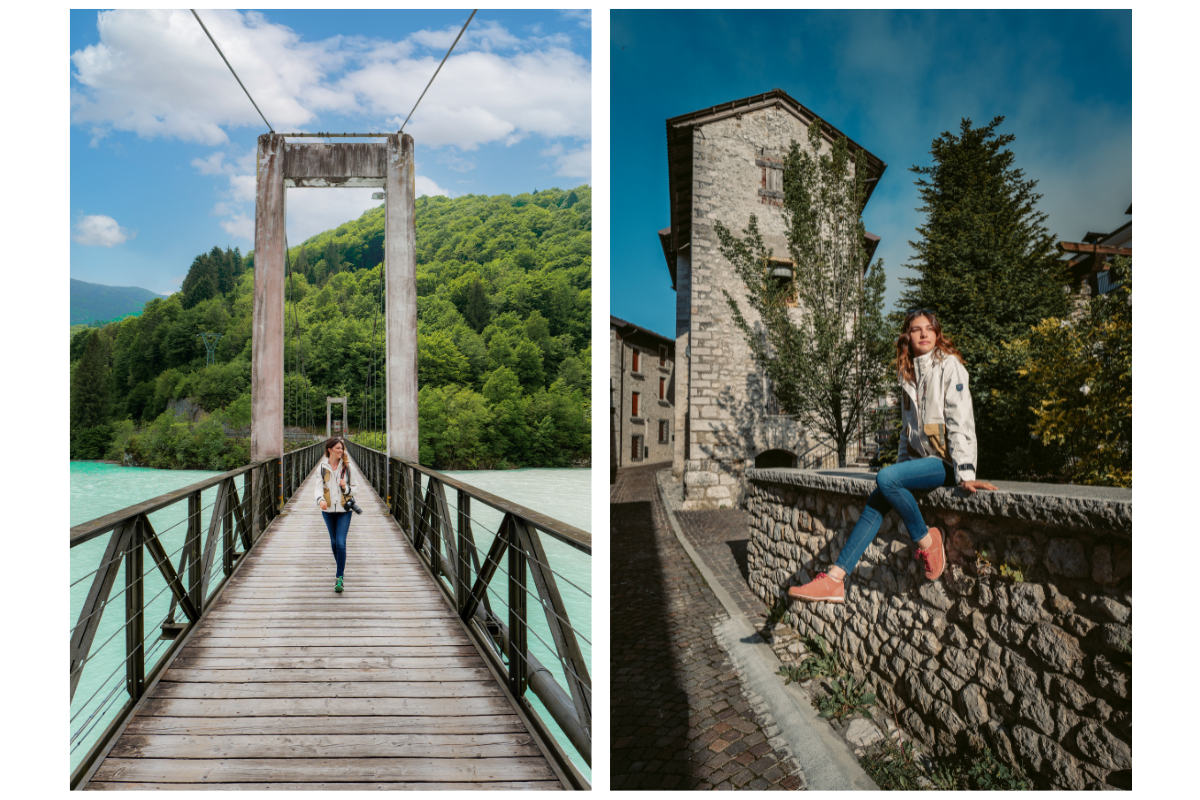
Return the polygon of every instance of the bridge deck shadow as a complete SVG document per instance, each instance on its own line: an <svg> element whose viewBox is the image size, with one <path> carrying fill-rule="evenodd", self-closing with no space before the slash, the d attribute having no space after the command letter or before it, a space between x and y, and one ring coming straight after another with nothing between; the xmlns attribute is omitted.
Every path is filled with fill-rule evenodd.
<svg viewBox="0 0 1200 800"><path fill-rule="evenodd" d="M505 696L381 499L365 483L358 494L364 513L351 520L343 594L333 593L335 568L328 533L313 497L317 477L313 472L273 523L121 734L85 788L93 790L218 788L235 789L562 789L553 770Z"/></svg>

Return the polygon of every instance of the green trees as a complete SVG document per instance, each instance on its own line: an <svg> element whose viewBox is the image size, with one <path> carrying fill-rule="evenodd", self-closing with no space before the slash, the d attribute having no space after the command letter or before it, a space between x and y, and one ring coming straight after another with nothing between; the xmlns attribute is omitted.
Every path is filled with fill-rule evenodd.
<svg viewBox="0 0 1200 800"><path fill-rule="evenodd" d="M88 459L101 458L111 436L111 428L107 425L111 403L108 360L109 349L102 331L88 330L82 334L79 344L80 358L72 367L70 413L71 457Z"/></svg>
<svg viewBox="0 0 1200 800"><path fill-rule="evenodd" d="M1072 320L1053 318L1042 320L1027 337L1008 346L1039 403L1033 408L1035 420L1032 430L1044 446L1063 450L1068 456L1062 472L1073 483L1132 487L1132 266L1128 259L1118 258L1110 268L1111 280L1119 283L1116 289L1090 300L1086 308Z"/></svg>
<svg viewBox="0 0 1200 800"><path fill-rule="evenodd" d="M922 239L911 243L918 257L908 265L919 277L905 279L900 308L931 308L939 315L944 329L964 355L971 377L982 474L992 478L1035 478L1058 471L1062 454L1035 441L1030 436L1037 400L1029 383L1020 380L1021 359L1004 344L1024 337L1044 319L1064 317L1070 300L1063 290L1068 280L1044 221L1047 215L1035 209L1041 195L1034 192L1037 181L1025 179L1007 146L1015 136L995 133L1004 117L997 117L984 127L973 128L970 119L962 120L958 135L946 131L932 142L933 166L912 166L928 218L917 230Z"/></svg>
<svg viewBox="0 0 1200 800"><path fill-rule="evenodd" d="M422 460L440 468L567 465L590 456L590 428L577 419L591 420L586 370L590 360L590 189L578 186L568 208L569 192L553 190L515 197L420 198L417 202L418 356ZM180 424L192 431L202 423L186 423L169 410L187 401L233 429L248 426L253 276L253 255L216 249L195 258L182 292L147 304L142 314L96 331L73 333L71 355L73 375L77 374L90 335L102 335L112 351L107 385L112 402L104 421L125 421L112 447L142 463L166 464L170 446L196 460L184 467L212 463L213 422L208 422L202 442L184 438ZM347 396L351 430L377 425L381 418L384 328L379 313L382 271L383 209L377 209L291 248L287 303L285 414L289 426L306 418L305 397L316 398L316 417L323 421L324 396ZM222 334L214 365L206 367L200 330ZM307 381L296 374L302 351ZM528 435L535 421L541 438ZM223 274L233 279L223 291Z"/></svg>
<svg viewBox="0 0 1200 800"><path fill-rule="evenodd" d="M885 327L882 310L885 279L881 261L868 267L861 216L866 174L852 170L848 142L843 138L834 143L829 154L823 154L819 119L808 130L809 153L792 141L784 166L784 217L787 225L789 253L794 265L794 280L778 280L774 272L781 267L763 243L754 215L740 240L719 222L715 223L722 255L731 263L746 287L748 303L762 321L762 334L752 328L734 297L724 292L736 325L742 331L758 364L772 382L779 404L808 427L836 443L840 465L845 466L847 447L865 413L881 393L889 373L887 365L890 333ZM789 296L795 297L796 312L789 311Z"/></svg>

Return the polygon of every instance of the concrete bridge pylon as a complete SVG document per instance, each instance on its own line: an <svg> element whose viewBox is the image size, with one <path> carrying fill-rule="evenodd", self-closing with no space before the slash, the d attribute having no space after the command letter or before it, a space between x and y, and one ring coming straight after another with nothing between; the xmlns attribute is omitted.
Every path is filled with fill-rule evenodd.
<svg viewBox="0 0 1200 800"><path fill-rule="evenodd" d="M305 135L269 133L258 138L255 225L251 423L251 461L282 456L284 449L283 422L284 376L284 278L286 258L286 189L306 187L344 188L377 186L385 190L386 386L388 455L416 462L418 454L415 246L415 171L413 138L406 134L387 134L385 143L313 144L287 141ZM327 434L331 429L329 401L339 398L327 398ZM346 418L346 397L343 401L343 431Z"/></svg>

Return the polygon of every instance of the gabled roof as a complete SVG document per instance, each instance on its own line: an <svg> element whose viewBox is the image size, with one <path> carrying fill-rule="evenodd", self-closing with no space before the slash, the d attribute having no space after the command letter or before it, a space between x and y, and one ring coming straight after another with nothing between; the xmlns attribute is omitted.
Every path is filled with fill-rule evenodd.
<svg viewBox="0 0 1200 800"><path fill-rule="evenodd" d="M622 339L628 340L644 346L656 346L660 344L667 344L672 355L674 351L675 340L657 333L648 329L610 315L610 329L614 329Z"/></svg>
<svg viewBox="0 0 1200 800"><path fill-rule="evenodd" d="M671 275L673 289L676 283L676 252L691 240L692 143L692 129L714 122L767 108L779 108L792 114L806 126L817 118L816 114L779 88L766 93L736 100L671 118L666 121L671 223L666 236L660 231L660 239ZM884 162L846 136L856 163L864 158L874 182L868 184L864 207L887 166ZM842 132L822 119L822 131L827 141L832 142L845 136Z"/></svg>

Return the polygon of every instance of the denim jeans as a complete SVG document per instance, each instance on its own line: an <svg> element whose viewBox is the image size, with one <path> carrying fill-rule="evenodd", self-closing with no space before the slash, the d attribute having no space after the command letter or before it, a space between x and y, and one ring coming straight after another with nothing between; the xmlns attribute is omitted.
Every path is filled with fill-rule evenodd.
<svg viewBox="0 0 1200 800"><path fill-rule="evenodd" d="M835 564L849 574L879 531L884 516L894 508L898 513L914 543L925 537L928 531L911 490L926 490L955 485L954 467L935 457L927 457L883 467L877 475L877 487L871 494L866 505Z"/></svg>
<svg viewBox="0 0 1200 800"><path fill-rule="evenodd" d="M321 511L330 535L332 548L336 563L336 577L343 577L346 558L346 543L352 512L331 512Z"/></svg>

